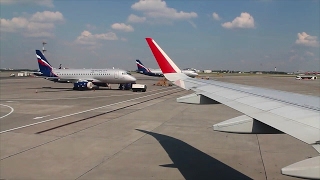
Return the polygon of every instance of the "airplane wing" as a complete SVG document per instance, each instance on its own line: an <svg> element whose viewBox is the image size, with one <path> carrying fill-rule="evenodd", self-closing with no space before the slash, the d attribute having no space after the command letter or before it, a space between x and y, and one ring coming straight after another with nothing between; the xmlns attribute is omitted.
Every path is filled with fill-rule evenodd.
<svg viewBox="0 0 320 180"><path fill-rule="evenodd" d="M163 72L165 77L176 85L187 90L192 90L196 93L176 99L179 102L200 104L207 103L221 103L243 113L244 115L227 120L217 124L213 125L213 129L218 131L238 133L273 133L280 131L288 134L314 147L320 153L320 97L311 96L281 91L242 85L229 83L191 78L182 73L176 65L152 38L146 38L148 44L159 66ZM286 175L304 178L320 179L320 156L307 159L288 166L281 169L282 173Z"/></svg>
<svg viewBox="0 0 320 180"><path fill-rule="evenodd" d="M52 77L42 77L45 79L52 81L64 81L72 83L83 82L100 82L99 80L95 79L84 79L72 78L68 78Z"/></svg>

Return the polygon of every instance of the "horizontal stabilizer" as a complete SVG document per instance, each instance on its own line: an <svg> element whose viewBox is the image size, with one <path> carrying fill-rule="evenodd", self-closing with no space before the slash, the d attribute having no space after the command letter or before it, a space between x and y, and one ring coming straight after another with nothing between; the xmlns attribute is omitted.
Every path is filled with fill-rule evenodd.
<svg viewBox="0 0 320 180"><path fill-rule="evenodd" d="M320 156L318 156L316 157L310 158L293 164L288 166L281 169L281 173L285 175L302 178L311 179L320 179Z"/></svg>
<svg viewBox="0 0 320 180"><path fill-rule="evenodd" d="M221 122L212 126L215 131L229 132L234 133L245 133L264 134L274 134L283 133L273 128L250 117L245 115L242 115L237 117Z"/></svg>
<svg viewBox="0 0 320 180"><path fill-rule="evenodd" d="M191 94L181 97L177 98L177 102L181 103L198 104L219 104L219 102L213 100L203 95L194 93L192 94Z"/></svg>

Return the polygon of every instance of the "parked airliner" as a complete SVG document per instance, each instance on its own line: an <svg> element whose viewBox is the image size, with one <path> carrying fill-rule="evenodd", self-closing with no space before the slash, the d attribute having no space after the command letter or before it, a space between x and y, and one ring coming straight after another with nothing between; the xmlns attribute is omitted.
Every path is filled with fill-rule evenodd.
<svg viewBox="0 0 320 180"><path fill-rule="evenodd" d="M162 77L164 76L162 71L160 70L162 69L151 69L144 66L141 61L137 59L136 61L137 67L138 68L137 71L139 73L150 76L157 76ZM180 71L190 77L194 77L198 76L198 73L194 72L196 71L190 70L182 70Z"/></svg>
<svg viewBox="0 0 320 180"><path fill-rule="evenodd" d="M36 50L36 55L40 71L39 75L40 75L46 79L56 82L70 82L74 84L73 90L82 90L96 88L100 86L106 87L110 84L120 84L135 83L136 78L128 74L125 70L117 69L54 69L47 60L40 50Z"/></svg>

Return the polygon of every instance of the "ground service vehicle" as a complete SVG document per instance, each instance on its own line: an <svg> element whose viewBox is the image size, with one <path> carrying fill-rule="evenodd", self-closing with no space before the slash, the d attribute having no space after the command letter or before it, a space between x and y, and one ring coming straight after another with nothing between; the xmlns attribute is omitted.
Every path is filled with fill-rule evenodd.
<svg viewBox="0 0 320 180"><path fill-rule="evenodd" d="M131 88L133 92L141 91L142 92L146 92L147 86L143 84L132 84L132 87Z"/></svg>

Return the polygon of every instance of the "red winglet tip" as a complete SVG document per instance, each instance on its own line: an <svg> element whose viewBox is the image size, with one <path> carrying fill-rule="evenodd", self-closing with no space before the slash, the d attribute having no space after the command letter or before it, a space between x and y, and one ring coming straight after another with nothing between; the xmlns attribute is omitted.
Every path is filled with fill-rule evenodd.
<svg viewBox="0 0 320 180"><path fill-rule="evenodd" d="M152 38L148 37L146 38L145 38L148 43L151 43L152 42Z"/></svg>
<svg viewBox="0 0 320 180"><path fill-rule="evenodd" d="M176 73L176 72L173 67L172 67L168 61L165 56L165 52L163 55L162 52L159 50L161 49L160 47L158 48L156 44L153 40L152 38L147 37L146 40L156 60L160 68L164 74L167 73Z"/></svg>

